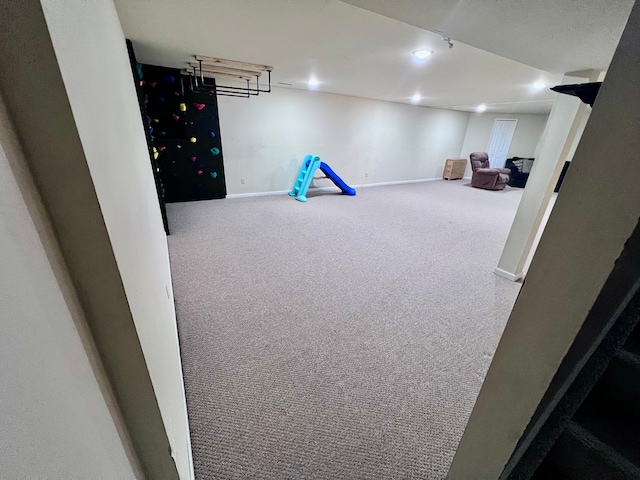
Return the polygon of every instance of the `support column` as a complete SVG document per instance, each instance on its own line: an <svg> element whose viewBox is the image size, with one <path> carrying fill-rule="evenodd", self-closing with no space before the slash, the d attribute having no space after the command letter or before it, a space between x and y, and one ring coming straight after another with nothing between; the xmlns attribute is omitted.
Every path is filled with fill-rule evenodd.
<svg viewBox="0 0 640 480"><path fill-rule="evenodd" d="M571 160L590 114L590 107L575 97L559 94L555 100L544 131L536 149L535 161L499 262L494 273L516 282L523 277L523 269L565 161ZM563 77L562 84L572 84L596 81L600 72L593 70L568 73Z"/></svg>
<svg viewBox="0 0 640 480"><path fill-rule="evenodd" d="M640 218L640 167L637 157L640 146L640 90L636 87L640 74L640 2L636 2L618 46L576 152L574 162L566 178L522 288L499 343L448 474L447 480L498 479L553 379L613 270Z"/></svg>

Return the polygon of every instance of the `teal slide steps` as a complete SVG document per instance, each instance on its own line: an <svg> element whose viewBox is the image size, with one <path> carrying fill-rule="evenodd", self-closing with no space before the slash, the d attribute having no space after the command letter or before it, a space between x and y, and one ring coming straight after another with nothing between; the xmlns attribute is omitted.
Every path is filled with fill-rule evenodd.
<svg viewBox="0 0 640 480"><path fill-rule="evenodd" d="M318 156L307 155L303 161L296 180L292 189L288 195L295 197L299 202L307 202L306 194L312 180L315 172L318 168L342 190L343 194L351 196L356 195L356 190L346 184L329 166L322 162Z"/></svg>

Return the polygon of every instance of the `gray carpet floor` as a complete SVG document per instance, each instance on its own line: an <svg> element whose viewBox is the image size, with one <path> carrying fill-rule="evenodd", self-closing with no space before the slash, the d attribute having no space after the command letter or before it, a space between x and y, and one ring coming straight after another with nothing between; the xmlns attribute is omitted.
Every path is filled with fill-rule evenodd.
<svg viewBox="0 0 640 480"><path fill-rule="evenodd" d="M172 232L169 241L196 477L205 479L444 479L520 286L493 274L522 193L516 189L495 192L473 189L464 180L453 182L439 181L359 189L356 198L332 193L310 194L306 205L285 195L196 202L167 205Z"/></svg>

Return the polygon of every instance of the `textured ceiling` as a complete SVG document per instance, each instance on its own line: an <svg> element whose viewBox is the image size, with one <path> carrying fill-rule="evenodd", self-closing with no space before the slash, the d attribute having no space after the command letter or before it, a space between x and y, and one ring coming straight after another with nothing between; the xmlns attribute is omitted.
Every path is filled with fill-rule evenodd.
<svg viewBox="0 0 640 480"><path fill-rule="evenodd" d="M318 91L411 104L411 97L418 92L423 97L419 105L470 111L481 103L487 104L487 111L518 113L547 113L556 94L547 89L536 91L530 88L533 82L542 81L549 85L558 84L561 76L465 44L452 35L454 47L450 50L439 34L336 0L181 0L115 0L126 37L132 40L140 62L176 67L183 66L196 54L271 65L275 67L273 85L285 88L308 89L307 80L313 76L319 80ZM376 1L352 1L368 4L368 8L384 6L388 10L395 5L410 4L416 7L430 2ZM433 49L434 55L422 62L415 61L411 52L419 48ZM500 30L485 23L482 29L499 38L504 36ZM399 9L394 16L407 15L407 9Z"/></svg>
<svg viewBox="0 0 640 480"><path fill-rule="evenodd" d="M454 39L511 59L549 72L560 73L590 69L605 70L609 64L630 13L634 0L444 0L342 0L342 1L433 32L439 32Z"/></svg>

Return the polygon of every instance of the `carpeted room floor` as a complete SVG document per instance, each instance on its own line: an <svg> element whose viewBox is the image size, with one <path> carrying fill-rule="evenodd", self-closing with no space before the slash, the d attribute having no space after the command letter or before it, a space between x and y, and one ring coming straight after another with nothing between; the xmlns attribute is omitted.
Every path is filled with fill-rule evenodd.
<svg viewBox="0 0 640 480"><path fill-rule="evenodd" d="M520 286L493 274L521 196L518 188L497 192L474 189L465 180L454 182L439 181L359 189L356 198L333 193L311 194L306 205L285 195L196 202L167 205L172 232L169 242L196 477L202 479L441 479L445 476Z"/></svg>

